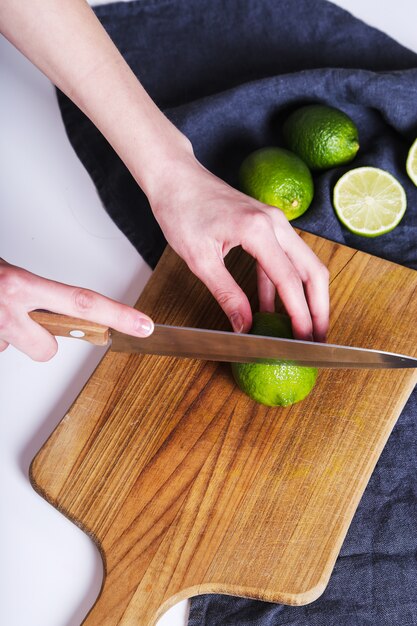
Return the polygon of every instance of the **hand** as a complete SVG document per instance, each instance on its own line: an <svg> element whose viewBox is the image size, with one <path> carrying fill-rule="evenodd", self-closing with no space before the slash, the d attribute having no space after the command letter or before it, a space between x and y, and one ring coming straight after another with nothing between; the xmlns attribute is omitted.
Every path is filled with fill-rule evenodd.
<svg viewBox="0 0 417 626"><path fill-rule="evenodd" d="M194 159L188 159L185 163L163 168L164 172L171 172L171 180L163 179L150 198L153 210L169 243L185 261L189 267L206 285L229 318L234 330L239 332L248 330L251 326L252 316L249 301L225 267L223 259L233 247L240 245L256 259L260 310L273 312L276 289L291 319L294 338L325 341L329 319L328 270L295 232L280 209L265 205L236 190L209 172Z"/></svg>
<svg viewBox="0 0 417 626"><path fill-rule="evenodd" d="M90 290L58 283L35 275L25 270L9 264L0 259L0 352L5 350L10 344L37 361L47 361L55 355L58 346L55 337L31 319L27 313L36 309L44 309L103 324L125 333L141 337L147 336L153 332L153 322L149 317L126 305L117 302Z"/></svg>

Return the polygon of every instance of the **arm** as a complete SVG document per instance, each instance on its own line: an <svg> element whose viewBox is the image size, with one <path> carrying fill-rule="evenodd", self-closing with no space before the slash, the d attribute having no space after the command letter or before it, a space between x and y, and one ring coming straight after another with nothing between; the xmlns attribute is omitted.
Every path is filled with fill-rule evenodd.
<svg viewBox="0 0 417 626"><path fill-rule="evenodd" d="M245 295L225 268L223 260L231 248L241 244L257 261L259 299L261 310L273 310L276 289L291 318L295 337L324 339L328 324L328 274L326 269L293 230L281 211L262 204L237 191L210 173L195 159L190 141L176 129L156 106L137 80L84 0L0 0L0 26L4 35L41 69L95 124L117 152L147 196L156 217L168 241L190 268L207 286L228 316L235 331L249 330L251 322L250 305Z"/></svg>

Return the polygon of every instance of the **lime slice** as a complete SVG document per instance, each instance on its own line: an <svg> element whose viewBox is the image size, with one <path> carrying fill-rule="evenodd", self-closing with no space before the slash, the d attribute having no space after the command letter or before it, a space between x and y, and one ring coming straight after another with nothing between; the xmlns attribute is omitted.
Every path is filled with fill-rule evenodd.
<svg viewBox="0 0 417 626"><path fill-rule="evenodd" d="M387 233L396 227L404 215L407 203L405 192L399 181L386 171L372 167L360 167L348 171L339 179L334 188L333 201L336 213L340 220L352 233L368 237L375 237Z"/></svg>
<svg viewBox="0 0 417 626"><path fill-rule="evenodd" d="M409 176L413 183L417 186L417 138L412 145L409 151L406 163L406 170Z"/></svg>

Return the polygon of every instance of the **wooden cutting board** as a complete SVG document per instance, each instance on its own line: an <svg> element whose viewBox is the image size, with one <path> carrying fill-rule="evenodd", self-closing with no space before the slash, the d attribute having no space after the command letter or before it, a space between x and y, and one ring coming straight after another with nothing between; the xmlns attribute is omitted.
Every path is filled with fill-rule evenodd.
<svg viewBox="0 0 417 626"><path fill-rule="evenodd" d="M107 353L67 414L33 461L30 479L38 492L89 534L97 544L104 560L105 576L101 594L83 623L89 626L153 626L159 616L180 599L203 593L217 592L295 605L312 602L324 591L354 512L388 437L417 380L416 370L321 370L315 389L305 401L288 408L268 408L252 402L233 383L229 365L168 357ZM332 311L329 341L417 355L417 272L302 232L302 236L330 270ZM137 305L160 323L228 329L227 322L214 299L170 248L165 253ZM239 250L228 258L228 266L248 293L256 310L255 270L252 260Z"/></svg>

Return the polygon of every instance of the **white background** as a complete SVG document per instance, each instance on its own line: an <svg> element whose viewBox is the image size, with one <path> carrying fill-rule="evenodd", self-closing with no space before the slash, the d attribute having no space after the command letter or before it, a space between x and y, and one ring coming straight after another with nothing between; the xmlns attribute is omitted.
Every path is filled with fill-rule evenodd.
<svg viewBox="0 0 417 626"><path fill-rule="evenodd" d="M1 139L0 168L2 179L0 197L0 256L33 272L64 282L88 287L130 304L134 304L151 271L110 220L101 206L92 183L73 152L66 137L52 86L49 81L4 39L0 39L0 135ZM28 469L32 459L63 416L100 359L102 352L75 340L59 340L59 354L48 364L36 364L11 348L0 356L0 622L6 626L78 626L95 600L101 586L102 566L98 552L88 537L35 493L28 480ZM417 51L417 2L410 0L338 0L338 4ZM183 626L186 621L187 602L182 602L165 614L158 625Z"/></svg>

